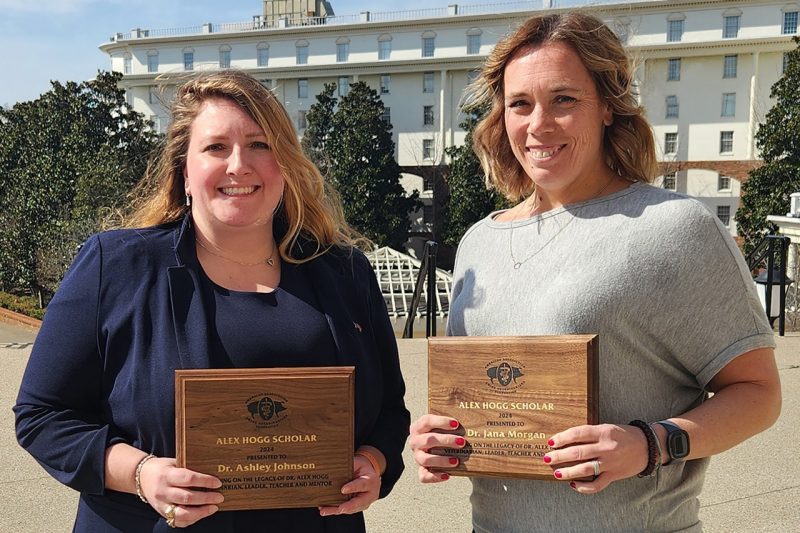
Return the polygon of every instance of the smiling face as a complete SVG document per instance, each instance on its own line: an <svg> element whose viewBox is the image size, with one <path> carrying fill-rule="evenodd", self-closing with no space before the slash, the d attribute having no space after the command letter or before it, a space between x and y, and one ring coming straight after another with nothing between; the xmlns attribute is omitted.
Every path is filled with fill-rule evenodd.
<svg viewBox="0 0 800 533"><path fill-rule="evenodd" d="M192 216L198 228L205 233L224 233L231 230L261 226L271 223L273 211L279 203L284 185L284 180L275 157L268 144L263 131L250 115L233 101L222 98L213 98L206 101L192 123L184 173L184 183L186 194L192 197Z"/></svg>
<svg viewBox="0 0 800 533"><path fill-rule="evenodd" d="M597 194L598 186L607 183L612 173L605 163L603 148L604 127L612 123L612 114L608 106L600 99L593 79L573 48L561 41L534 47L523 48L514 55L505 68L504 81L505 127L514 154L526 173L534 182L538 190L565 203L582 200L587 195Z"/></svg>

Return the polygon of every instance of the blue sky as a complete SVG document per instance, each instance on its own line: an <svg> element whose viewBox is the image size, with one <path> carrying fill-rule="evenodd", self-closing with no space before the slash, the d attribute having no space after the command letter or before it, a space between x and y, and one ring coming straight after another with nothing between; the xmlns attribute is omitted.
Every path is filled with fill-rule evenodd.
<svg viewBox="0 0 800 533"><path fill-rule="evenodd" d="M208 0L0 0L0 70L0 106L10 106L19 101L32 100L50 88L49 80L68 81L84 81L93 77L98 69L105 70L110 68L108 57L97 48L116 32L127 32L136 27L151 29L193 26L208 22L219 23L248 21L262 10L262 0L228 0L223 2ZM354 14L364 10L383 11L444 7L455 0L406 0L400 5L388 2L375 3L364 0L330 0L336 15ZM462 3L492 3L476 0Z"/></svg>

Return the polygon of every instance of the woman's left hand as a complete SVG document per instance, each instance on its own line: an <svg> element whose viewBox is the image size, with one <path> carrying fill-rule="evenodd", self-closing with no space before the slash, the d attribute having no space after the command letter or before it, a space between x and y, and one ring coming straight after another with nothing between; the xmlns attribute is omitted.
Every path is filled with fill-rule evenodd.
<svg viewBox="0 0 800 533"><path fill-rule="evenodd" d="M366 458L356 455L354 459L354 479L343 486L341 490L342 494L352 494L351 498L338 506L325 506L319 507L320 516L326 516L344 514L352 514L364 511L378 498L381 484L381 477Z"/></svg>
<svg viewBox="0 0 800 533"><path fill-rule="evenodd" d="M648 450L646 437L640 428L627 425L602 424L577 426L552 436L549 442L552 450L545 454L544 462L554 468L554 477L569 482L572 488L582 494L591 494L599 492L615 481L635 476L644 470L648 462ZM599 475L591 481L595 473L595 460L599 469Z"/></svg>

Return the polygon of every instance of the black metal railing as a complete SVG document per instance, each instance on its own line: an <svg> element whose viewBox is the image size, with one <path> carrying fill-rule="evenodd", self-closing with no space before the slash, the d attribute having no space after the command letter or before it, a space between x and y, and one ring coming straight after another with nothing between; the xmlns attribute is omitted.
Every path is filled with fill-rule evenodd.
<svg viewBox="0 0 800 533"><path fill-rule="evenodd" d="M765 313L772 326L775 317L770 316L772 307L772 287L775 285L780 287L779 294L779 312L778 316L779 324L779 336L784 336L785 329L786 294L789 283L787 273L788 248L790 243L789 237L776 235L767 235L746 258L747 265L752 273L762 269L766 259L766 272L761 275L757 282L765 284L764 295Z"/></svg>
<svg viewBox="0 0 800 533"><path fill-rule="evenodd" d="M413 338L413 325L417 310L419 306L425 279L427 277L426 318L426 337L436 336L436 293L437 289L436 272L436 260L438 244L434 241L426 241L423 252L423 256L417 278L411 304L409 308L405 326L403 334L403 338Z"/></svg>

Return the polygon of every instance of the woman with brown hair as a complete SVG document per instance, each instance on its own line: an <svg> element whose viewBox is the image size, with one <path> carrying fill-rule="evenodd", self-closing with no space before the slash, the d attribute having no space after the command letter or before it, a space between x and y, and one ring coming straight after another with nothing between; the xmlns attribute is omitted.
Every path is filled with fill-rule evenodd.
<svg viewBox="0 0 800 533"><path fill-rule="evenodd" d="M579 12L533 17L495 47L475 85L475 104L489 103L492 108L476 129L473 143L491 185L519 204L510 209L493 213L467 231L458 248L447 333L454 336L599 334L599 424L574 427L536 442L548 448L541 460L553 467L553 482L472 477L473 528L476 532L583 531L700 531L698 496L709 456L722 452L772 425L781 409L780 385L773 353L774 341L742 256L727 231L697 200L648 185L657 173L653 134L636 99L630 61L617 37L598 18ZM458 464L459 458L429 453L432 448L461 448L471 443L453 432L459 421L427 414L412 424L409 442L424 484L449 479L441 470Z"/></svg>
<svg viewBox="0 0 800 533"><path fill-rule="evenodd" d="M254 78L234 70L196 76L178 89L163 150L137 191L136 208L123 229L97 234L84 245L51 304L31 355L15 408L18 440L52 476L82 493L74 528L79 531L147 531L186 526L198 531L364 531L363 510L390 491L403 469L401 454L409 424L394 335L377 281L365 256L355 248L357 237L344 221L338 199L303 153L287 114L275 97ZM222 498L217 477L175 467L174 369L187 368L305 367L355 365L354 479L340 489L353 497L340 506L217 513Z"/></svg>

